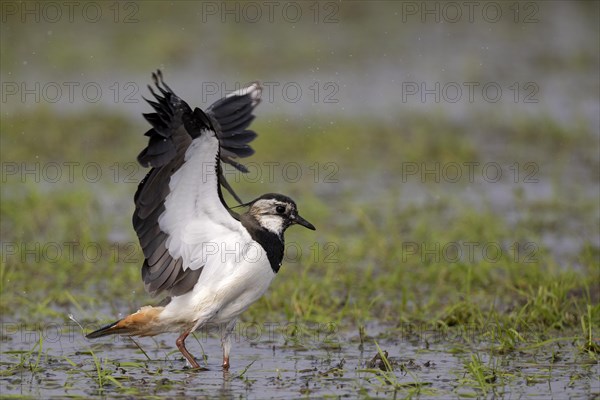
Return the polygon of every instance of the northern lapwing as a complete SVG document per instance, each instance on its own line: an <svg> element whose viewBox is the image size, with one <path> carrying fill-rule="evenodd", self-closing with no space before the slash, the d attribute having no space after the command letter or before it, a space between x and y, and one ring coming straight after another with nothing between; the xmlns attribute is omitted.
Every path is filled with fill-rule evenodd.
<svg viewBox="0 0 600 400"><path fill-rule="evenodd" d="M265 194L246 204L248 211L239 215L225 203L221 189L221 185L242 203L224 177L221 162L227 163L244 172L246 168L235 159L254 154L249 144L257 135L247 129L254 118L253 111L260 101L261 87L257 82L228 95L214 103L205 112L198 108L192 109L165 84L160 70L151 75L160 94L149 88L156 101L147 100L156 112L143 115L152 127L145 135L149 137L149 144L138 156L139 164L153 168L140 183L134 198L135 206L133 224L145 257L142 272L145 289L153 296L163 293L168 297L157 306L144 306L134 313L87 335L89 339L115 334L134 336L151 336L167 332L178 332L177 347L193 368L202 369L185 347L185 339L195 330L211 326L220 328L223 351L223 369L229 369L230 337L238 318L248 307L263 295L280 268L284 254L284 231L292 225L298 224L314 231L314 226L299 215L296 204L291 198L280 194Z"/></svg>

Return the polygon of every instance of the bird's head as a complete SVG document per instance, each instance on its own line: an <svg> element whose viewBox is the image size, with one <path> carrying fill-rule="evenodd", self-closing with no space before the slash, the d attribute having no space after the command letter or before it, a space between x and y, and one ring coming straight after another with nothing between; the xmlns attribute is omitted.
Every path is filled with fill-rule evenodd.
<svg viewBox="0 0 600 400"><path fill-rule="evenodd" d="M269 193L258 198L249 203L249 208L248 212L258 223L261 227L281 236L288 227L294 224L298 224L312 230L316 230L314 226L299 215L296 204L291 198L281 194Z"/></svg>

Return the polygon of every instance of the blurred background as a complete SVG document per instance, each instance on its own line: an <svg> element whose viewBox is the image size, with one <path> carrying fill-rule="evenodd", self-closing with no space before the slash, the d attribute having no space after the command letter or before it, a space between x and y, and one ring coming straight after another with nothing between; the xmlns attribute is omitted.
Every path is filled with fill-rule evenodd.
<svg viewBox="0 0 600 400"><path fill-rule="evenodd" d="M573 284L563 291L565 298L586 292L597 310L600 236L600 150L599 3L570 1L526 2L403 2L389 1L259 2L26 2L1 2L1 163L2 318L36 320L65 319L65 309L85 318L110 318L152 300L144 296L139 270L142 260L130 222L136 185L146 172L134 159L145 145L148 126L140 114L151 110L141 97L149 97L150 72L161 69L169 86L190 105L204 107L250 81L261 81L265 90L252 127L258 134L246 177L227 171L239 195L246 201L266 192L284 192L295 198L303 215L317 226L317 232L289 231L287 261L271 291L245 318L280 317L310 320L333 318L349 330L368 321L384 324L418 320L469 321L476 317L472 307L498 306L501 311L525 303L543 277ZM579 325L579 319L561 314L560 325ZM467 301L469 311L457 313L450 305ZM585 291L581 279L596 283Z"/></svg>
<svg viewBox="0 0 600 400"><path fill-rule="evenodd" d="M298 199L302 212L319 226L317 243L335 243L336 260L353 267L408 257L402 243L445 243L483 239L476 231L500 230L486 239L504 246L514 242L534 243L536 259L576 269L583 251L597 258L599 242L599 150L598 2L535 2L456 4L456 2L359 2L242 3L230 2L93 2L69 5L39 2L3 2L1 42L2 115L2 216L3 268L10 271L15 261L37 264L31 273L44 274L43 262L62 261L72 251L75 263L87 263L83 241L101 242L102 258L127 242L136 255L135 237L131 228L132 196L145 171L135 164L135 157L145 144L146 123L139 114L150 111L144 100L152 70L163 69L167 83L193 106L205 106L247 83L259 79L266 89L253 127L259 134L249 177L233 176L244 200L268 191L286 192ZM454 238L445 236L468 211L497 222L466 221ZM28 282L11 282L9 291L27 290ZM293 232L294 241L316 240L304 232ZM118 264L128 259L121 252L108 258ZM81 284L77 269L66 266L72 279ZM78 242L75 251L68 250L68 242ZM310 262L322 263L322 254ZM432 231L424 236L418 227Z"/></svg>

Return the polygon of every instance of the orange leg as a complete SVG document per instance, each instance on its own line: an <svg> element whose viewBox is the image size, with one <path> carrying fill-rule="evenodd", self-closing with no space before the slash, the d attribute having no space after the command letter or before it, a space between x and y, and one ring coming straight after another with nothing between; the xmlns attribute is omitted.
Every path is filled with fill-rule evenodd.
<svg viewBox="0 0 600 400"><path fill-rule="evenodd" d="M191 331L186 331L180 335L176 341L176 344L179 350L183 355L189 362L194 369L201 369L201 368L194 358L185 347L185 340L188 336L190 332Z"/></svg>
<svg viewBox="0 0 600 400"><path fill-rule="evenodd" d="M226 371L229 370L230 365L229 360L229 356L224 356L223 359L222 369Z"/></svg>
<svg viewBox="0 0 600 400"><path fill-rule="evenodd" d="M234 319L228 323L221 326L222 331L221 340L223 351L223 360L222 367L224 371L228 371L230 367L230 361L229 356L231 348L231 335L235 327L237 319Z"/></svg>

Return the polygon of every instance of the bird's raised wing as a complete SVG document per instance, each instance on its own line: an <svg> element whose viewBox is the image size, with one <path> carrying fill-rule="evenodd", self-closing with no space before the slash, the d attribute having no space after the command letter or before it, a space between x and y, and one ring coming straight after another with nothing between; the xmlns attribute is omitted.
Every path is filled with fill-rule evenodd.
<svg viewBox="0 0 600 400"><path fill-rule="evenodd" d="M160 95L149 87L157 102L147 100L156 112L143 115L153 127L146 134L149 138L148 146L139 154L138 160L143 167L154 167L140 183L134 198L136 208L133 217L133 226L137 233L145 258L142 273L147 291L153 295L166 291L175 296L186 293L194 287L202 270L207 253L215 251L215 247L228 238L235 240L244 234L241 224L229 210L223 199L220 185L224 186L239 200L223 176L220 161L228 163L245 172L245 167L237 162L235 158L248 156L254 153L249 144L256 136L254 132L246 130L253 119L252 111L260 101L261 87L256 83L231 94L212 105L205 113L198 108L192 109L163 82L162 75L159 71L152 76Z"/></svg>

